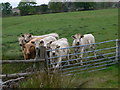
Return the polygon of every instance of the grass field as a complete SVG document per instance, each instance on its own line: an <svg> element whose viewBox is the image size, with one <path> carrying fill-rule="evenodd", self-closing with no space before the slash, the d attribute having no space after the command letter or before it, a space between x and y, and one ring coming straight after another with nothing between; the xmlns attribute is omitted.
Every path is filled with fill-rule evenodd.
<svg viewBox="0 0 120 90"><path fill-rule="evenodd" d="M57 74L53 75L50 76L49 74L48 78L45 74L40 74L42 73L32 76L31 77L31 78L26 79L20 83L20 87L25 88L29 88L27 87L32 88L118 88L120 83L118 80L118 65L114 65L105 70L92 72L88 73L74 74L74 76L64 76L66 77L62 76L61 78L61 76Z"/></svg>
<svg viewBox="0 0 120 90"><path fill-rule="evenodd" d="M3 59L23 59L23 56L20 50L20 46L18 44L18 39L17 41L18 36L22 33L33 33L33 35L39 35L56 32L57 33L61 36L59 37L64 37L68 38L70 45L71 45L73 38L72 40L71 35L73 35L77 33L85 34L87 33L91 33L95 36L96 40L96 42L99 42L107 40L116 39L118 34L117 27L118 13L117 9L107 9L105 10L88 11L76 12L62 13L52 14L34 15L30 16L14 17L3 18L3 41L2 45L3 49ZM109 43L108 45L110 46ZM104 47L103 45L102 47Z"/></svg>
<svg viewBox="0 0 120 90"><path fill-rule="evenodd" d="M3 38L2 47L2 59L15 59L20 60L18 59L23 59L23 56L17 39L20 34L23 33L33 33L33 35L40 35L57 32L60 36L60 38L64 37L68 38L70 45L72 44L72 40L71 36L77 33L85 34L90 33L94 35L96 39L96 42L100 42L114 39L118 38L118 10L116 9L104 9L104 10L84 11L73 12L63 13L51 14L33 15L29 16L11 17L7 17L3 18L3 28L2 35L3 33L2 40ZM91 74L79 75L74 78L73 81L75 80L80 83L84 82L84 78L85 80L86 82L88 78L94 81L86 84L90 84L87 86L82 87L85 88L85 87L92 88L98 88L103 87L103 88L107 87L112 88L118 87L118 83L117 78L118 75L117 68L118 67L114 66L106 70ZM9 65L3 65L3 73L15 73L23 70L24 69L30 65L22 64L11 64L13 65L7 64ZM108 44L98 45L97 48L103 48L108 47L115 46L115 43L106 43ZM34 85L32 86L30 83L31 82L28 78L28 81L23 83L21 86L22 87L30 87L28 86L34 87ZM74 82L73 82L73 87L79 87L74 85ZM78 81L82 79L80 78L83 78L82 81L80 82ZM64 87L68 87L67 86L64 86ZM71 87L72 86L68 86L69 87Z"/></svg>

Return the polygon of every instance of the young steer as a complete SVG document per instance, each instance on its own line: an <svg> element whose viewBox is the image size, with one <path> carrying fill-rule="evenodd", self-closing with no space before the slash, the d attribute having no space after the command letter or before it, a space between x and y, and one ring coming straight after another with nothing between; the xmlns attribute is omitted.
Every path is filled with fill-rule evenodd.
<svg viewBox="0 0 120 90"><path fill-rule="evenodd" d="M35 38L28 42L34 44L35 45L36 55L35 59L38 59L39 57L39 51L41 50L36 47L36 42L40 41L42 39L46 37L39 37Z"/></svg>
<svg viewBox="0 0 120 90"><path fill-rule="evenodd" d="M29 42L30 43L26 43L24 47L24 58L25 60L30 59L34 59L36 54L34 53L36 53L35 50L35 45Z"/></svg>
<svg viewBox="0 0 120 90"><path fill-rule="evenodd" d="M27 33L27 34L20 35L24 38L24 40L26 43L35 38L42 37L40 38L45 37L52 36L56 38L57 40L59 37L60 36L56 33L52 33L44 35L36 36L30 35L32 34Z"/></svg>
<svg viewBox="0 0 120 90"><path fill-rule="evenodd" d="M25 42L23 37L18 37L19 44L21 48L22 52L24 49L24 45L27 43Z"/></svg>
<svg viewBox="0 0 120 90"><path fill-rule="evenodd" d="M32 44L33 43L35 44L36 52L36 56L39 56L35 58L38 58L39 57L40 46L43 46L47 48L48 50L49 48L49 46L48 45L54 41L58 40L56 38L52 36L47 36L49 37L46 37L42 39L35 40L34 42L32 40ZM49 53L48 51L48 55L49 57Z"/></svg>
<svg viewBox="0 0 120 90"><path fill-rule="evenodd" d="M68 55L68 56L68 60L69 60L69 56L68 53L69 55L69 49L58 49L60 48L64 48L69 47L69 44L67 39L66 38L62 38L58 40L51 43L50 46L51 49L57 49L59 50L50 51L50 57L60 56L64 55ZM55 65L57 66L53 65L53 68L57 67L56 68L60 66L62 59L66 57L59 57L57 58L52 58L50 59L51 63L56 63L57 61L57 65Z"/></svg>
<svg viewBox="0 0 120 90"><path fill-rule="evenodd" d="M76 34L72 36L71 36L74 40L72 46L75 46L88 44L92 44L92 45L83 46L81 47L77 47L74 49L75 53L80 53L81 52L80 58L81 56L81 59L83 55L83 51L84 53L86 49L90 49L91 48L95 50L95 45L93 44L91 43L95 43L95 39L93 35L92 34L88 34L82 35L78 33L79 34ZM96 53L94 50L94 55L96 58ZM82 59L81 61L81 65L84 65L82 63Z"/></svg>

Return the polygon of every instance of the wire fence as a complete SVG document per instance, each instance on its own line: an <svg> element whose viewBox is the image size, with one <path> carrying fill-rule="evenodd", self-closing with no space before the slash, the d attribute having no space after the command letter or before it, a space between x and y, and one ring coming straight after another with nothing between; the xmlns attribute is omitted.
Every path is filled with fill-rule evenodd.
<svg viewBox="0 0 120 90"><path fill-rule="evenodd" d="M118 44L119 40L118 39L114 40L111 40L97 43L89 44L84 45L74 46L63 48L51 50L47 50L48 53L48 51L51 52L53 51L58 52L59 50L63 50L70 49L70 53L69 53L65 55L58 55L51 57L49 57L47 58L49 62L48 67L50 68L47 68L51 71L49 72L53 71L57 70L57 71L61 72L66 75L71 75L75 73L89 72L101 70L106 69L107 67L112 65L118 63L119 57L119 49L118 51L119 47L119 42ZM92 45L96 45L97 46L99 44L103 44L103 45L108 47L104 48L99 47L99 49L91 50L89 49L91 48L89 48L83 52L74 52L74 49L77 48L81 48ZM96 52L97 55L92 54L92 52ZM61 58L62 58L62 61L56 62ZM81 54L83 54L83 57L80 57ZM52 60L56 61L53 64ZM107 43L110 45L105 45ZM66 58L66 59L63 58L67 57ZM67 58L68 56L69 58L69 59ZM59 66L56 65L59 64Z"/></svg>
<svg viewBox="0 0 120 90"><path fill-rule="evenodd" d="M25 60L0 60L0 64L11 64L11 65L15 63L33 63L33 66L36 66L36 62L37 64L39 61L39 65L40 71L42 71L46 70L48 74L49 73L52 73L57 70L57 72L63 73L64 76L68 75L72 75L76 73L91 72L95 71L102 70L106 69L107 67L117 63L120 59L120 40L116 39L117 40L112 40L96 43L83 45L67 47L65 48L61 48L52 50L48 50L44 47L40 47L43 49L41 50L40 51L40 58L36 60L37 59ZM35 73L34 71L30 72L17 73L9 74L1 74L0 76L1 80L3 78L7 78L18 77L17 79L13 79L3 82L2 81L2 86L3 85L12 81L16 81L22 79L26 76L28 76ZM98 44L101 45L103 44L103 46L99 46L99 49L90 49L86 50L83 52L75 52L76 47L77 49L85 47L92 45L94 45L98 46ZM47 54L53 51L58 52L60 50L67 50L65 49L69 49L70 52L64 55L59 55L51 57ZM61 61L56 62L58 59L59 61L61 57ZM80 57L81 54L83 54L83 57ZM52 60L55 60L55 62L52 62ZM96 55L93 54L96 53ZM110 44L107 44L108 43ZM108 47L105 47L106 46Z"/></svg>

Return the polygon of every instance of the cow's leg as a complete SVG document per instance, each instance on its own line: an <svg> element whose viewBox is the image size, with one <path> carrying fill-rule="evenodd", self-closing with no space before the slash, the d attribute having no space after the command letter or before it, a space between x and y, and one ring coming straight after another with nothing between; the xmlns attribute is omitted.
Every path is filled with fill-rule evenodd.
<svg viewBox="0 0 120 90"><path fill-rule="evenodd" d="M59 57L58 60L56 67L56 68L60 66L62 58L63 57Z"/></svg>
<svg viewBox="0 0 120 90"><path fill-rule="evenodd" d="M36 54L35 59L36 61L39 57L39 49L36 49Z"/></svg>
<svg viewBox="0 0 120 90"><path fill-rule="evenodd" d="M83 46L80 52L81 52L80 58L84 57L83 56L84 51L84 47Z"/></svg>
<svg viewBox="0 0 120 90"><path fill-rule="evenodd" d="M69 56L70 50L68 50L67 55L68 53L67 59L70 60L70 54ZM69 60L68 62L68 66L70 64Z"/></svg>
<svg viewBox="0 0 120 90"><path fill-rule="evenodd" d="M75 48L75 54L79 53L79 48ZM77 63L79 62L77 58L79 57L79 55L75 55L75 56Z"/></svg>
<svg viewBox="0 0 120 90"><path fill-rule="evenodd" d="M95 48L96 50L96 46L94 44L92 47L95 58L97 58Z"/></svg>
<svg viewBox="0 0 120 90"><path fill-rule="evenodd" d="M74 53L77 53L77 48L74 48ZM77 54L76 56L75 54L75 58L78 58Z"/></svg>
<svg viewBox="0 0 120 90"><path fill-rule="evenodd" d="M84 49L84 47L82 47L81 52L80 59L81 57L80 63L81 61L81 65L83 65L82 60Z"/></svg>

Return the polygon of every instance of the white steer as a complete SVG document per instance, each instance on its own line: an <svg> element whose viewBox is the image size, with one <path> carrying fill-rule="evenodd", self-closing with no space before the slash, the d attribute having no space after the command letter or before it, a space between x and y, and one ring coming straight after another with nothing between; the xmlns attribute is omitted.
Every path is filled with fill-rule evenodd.
<svg viewBox="0 0 120 90"><path fill-rule="evenodd" d="M53 42L57 40L55 37L51 36L47 36L47 37L41 39L37 39L37 40L30 42L33 43L35 45L36 53L36 60L39 56L40 46L44 46L44 47L48 48L48 46L46 46ZM49 53L48 51L48 55L49 57Z"/></svg>
<svg viewBox="0 0 120 90"><path fill-rule="evenodd" d="M83 52L84 54L85 50L92 48L93 50L95 50L95 45L93 44L91 43L95 43L95 39L93 35L92 34L88 34L82 35L78 33L79 34L76 34L72 36L70 36L74 39L73 42L72 46L85 45L86 45L86 46L77 47L74 49L75 53L81 53L80 58L84 57L83 56ZM94 55L96 58L96 52L94 51ZM81 65L84 65L82 63L82 59L81 61ZM87 45L85 44L91 44L93 45Z"/></svg>
<svg viewBox="0 0 120 90"><path fill-rule="evenodd" d="M52 65L54 69L56 66L56 68L60 66L61 64L62 59L67 57L62 57L52 58L51 57L62 56L63 55L68 55L68 56L67 56L68 60L69 60L69 54L69 49L61 49L59 48L64 48L69 47L69 44L67 39L66 38L62 38L58 40L51 43L50 46L51 49L58 49L56 50L50 51L50 57L51 59L50 60L51 63L57 63L57 65ZM68 63L69 63L70 62L68 62Z"/></svg>
<svg viewBox="0 0 120 90"><path fill-rule="evenodd" d="M35 38L42 37L40 38L45 37L52 36L56 38L57 40L59 37L60 36L56 33L52 33L44 35L36 36L34 36L28 33L29 34L25 34L21 35L24 39L26 43Z"/></svg>

